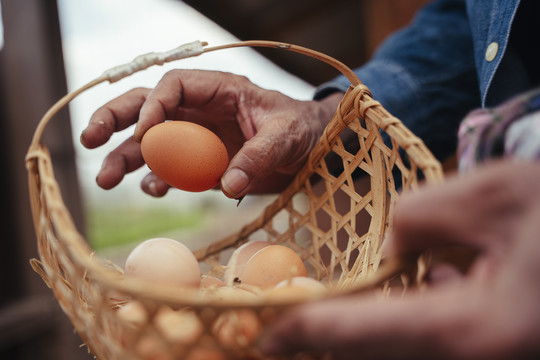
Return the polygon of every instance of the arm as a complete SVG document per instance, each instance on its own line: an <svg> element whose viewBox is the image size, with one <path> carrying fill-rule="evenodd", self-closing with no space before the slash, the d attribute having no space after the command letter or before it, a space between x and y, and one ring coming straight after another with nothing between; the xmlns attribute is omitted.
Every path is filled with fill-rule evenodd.
<svg viewBox="0 0 540 360"><path fill-rule="evenodd" d="M239 198L248 193L273 192L280 191L288 184L304 162L331 117L342 94L337 93L330 97L325 89L342 90L347 86L342 78L321 89L317 101L299 102L278 93L261 89L241 77L223 73L178 70L167 74L154 90L138 89L110 102L96 112L81 137L81 143L90 148L102 145L115 132L137 123L133 139L129 139L106 158L97 178L98 184L104 188L115 187L125 175L143 165L138 142L148 127L166 119L194 121L210 127L218 132L227 147L232 161L221 182L221 188L228 197ZM374 96L378 100L423 139L440 159L454 152L458 119L476 98L470 91L472 64L469 34L464 29L464 6L461 0L440 0L420 14L413 25L391 38L379 51L374 60L357 71L360 77L370 88ZM160 197L167 192L168 186L151 173L142 183L143 191ZM446 36L456 48L444 51L442 56L429 57L450 43L440 41L440 36Z"/></svg>
<svg viewBox="0 0 540 360"><path fill-rule="evenodd" d="M360 79L371 91L374 97L391 113L402 121L414 133L421 138L440 161L456 152L456 136L459 123L470 110L481 105L473 53L473 44L464 0L438 0L425 7L408 27L392 35L383 43L370 61L355 71ZM316 98L321 98L334 91L345 91L349 82L342 76L318 88Z"/></svg>

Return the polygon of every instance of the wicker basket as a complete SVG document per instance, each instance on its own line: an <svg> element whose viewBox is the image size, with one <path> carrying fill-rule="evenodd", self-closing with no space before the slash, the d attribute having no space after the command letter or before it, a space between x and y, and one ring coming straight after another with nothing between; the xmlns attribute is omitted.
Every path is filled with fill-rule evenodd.
<svg viewBox="0 0 540 360"><path fill-rule="evenodd" d="M31 265L50 288L89 350L99 359L222 359L261 358L255 342L258 332L280 312L302 302L354 292L381 284L401 271L397 262L381 263L380 247L385 235L391 230L392 210L401 193L417 188L420 181L439 182L443 177L440 165L421 141L378 103L351 70L341 63L323 54L294 45L264 41L247 41L212 48L198 41L166 52L142 55L129 64L116 67L79 89L65 96L46 113L37 127L27 155L26 163L29 175L29 187L40 259L31 259ZM253 221L231 235L197 251L196 255L200 262L212 266L223 261L224 252L253 239L262 239L291 247L303 258L311 276L331 284L327 293L311 298L278 298L270 300L214 300L203 297L195 290L171 288L133 279L123 279L121 270L95 255L75 226L65 205L53 173L51 157L40 139L47 124L59 110L84 91L102 82L113 82L151 66L212 51L241 46L263 46L298 52L326 62L348 77L352 84L306 164L286 190ZM112 299L131 298L139 300L148 315L136 326L119 320ZM183 310L185 317L172 333L165 331L158 317L163 305ZM344 144L342 138L345 132L354 132L355 144ZM330 158L341 165L339 170L330 168ZM391 139L387 147L381 133L386 133ZM227 328L230 336L223 336L218 329ZM253 336L246 333L248 328L257 329ZM368 218L367 226L360 225ZM294 358L303 358L303 353Z"/></svg>

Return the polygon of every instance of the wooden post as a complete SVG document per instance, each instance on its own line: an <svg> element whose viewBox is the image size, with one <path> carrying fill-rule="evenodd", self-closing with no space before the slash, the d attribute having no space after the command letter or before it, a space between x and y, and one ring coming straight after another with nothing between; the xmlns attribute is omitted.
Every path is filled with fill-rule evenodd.
<svg viewBox="0 0 540 360"><path fill-rule="evenodd" d="M0 254L0 335L0 358L16 360L21 359L91 359L84 349L79 348L81 341L40 277L31 270L28 260L36 256L36 239L31 218L27 177L24 160L34 129L42 114L67 91L63 60L56 1L30 0L19 1L2 0L2 16L4 31L4 45L0 52L0 160L1 208L2 250ZM77 223L82 227L82 213L79 197L71 130L68 114L65 110L46 132L45 140L55 160L57 180L64 192L64 199Z"/></svg>

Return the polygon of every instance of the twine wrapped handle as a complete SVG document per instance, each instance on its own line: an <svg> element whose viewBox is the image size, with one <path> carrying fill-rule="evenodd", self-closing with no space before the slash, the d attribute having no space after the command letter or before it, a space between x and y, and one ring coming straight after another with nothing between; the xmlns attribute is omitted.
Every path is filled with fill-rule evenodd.
<svg viewBox="0 0 540 360"><path fill-rule="evenodd" d="M116 82L135 73L146 69L154 65L162 65L165 63L186 58L197 56L203 53L206 42L195 41L177 47L168 51L160 52L152 52L138 56L128 63L114 67L104 72L102 76L106 78L111 83Z"/></svg>

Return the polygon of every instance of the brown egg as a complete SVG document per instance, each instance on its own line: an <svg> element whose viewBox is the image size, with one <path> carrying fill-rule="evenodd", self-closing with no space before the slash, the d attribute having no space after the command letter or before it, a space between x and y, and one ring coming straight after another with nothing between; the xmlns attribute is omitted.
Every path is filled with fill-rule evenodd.
<svg viewBox="0 0 540 360"><path fill-rule="evenodd" d="M253 311L245 309L223 312L216 320L212 326L212 331L218 340L220 344L229 347L245 347L253 343L257 338L262 328L261 322Z"/></svg>
<svg viewBox="0 0 540 360"><path fill-rule="evenodd" d="M297 276L307 276L307 271L303 262L299 255L291 249L282 245L270 245L260 250L251 257L246 264L241 280L243 283L258 287L262 289L266 289L274 286L284 280Z"/></svg>
<svg viewBox="0 0 540 360"><path fill-rule="evenodd" d="M188 344L193 344L203 331L203 325L195 313L187 310L174 310L166 306L164 306L159 309L154 318L155 325L159 332L171 343Z"/></svg>
<svg viewBox="0 0 540 360"><path fill-rule="evenodd" d="M203 325L194 312L185 309L181 310L174 310L167 306L161 306L154 315L153 322L156 331L144 331L133 339L137 341L133 346L140 358L146 360L170 360L183 358L187 349L197 342L203 331Z"/></svg>
<svg viewBox="0 0 540 360"><path fill-rule="evenodd" d="M291 301L304 301L311 298L313 298L318 294L314 294L299 287L283 287L277 288L273 287L268 289L264 292L263 296L265 300Z"/></svg>
<svg viewBox="0 0 540 360"><path fill-rule="evenodd" d="M145 308L140 302L136 301L130 301L119 307L116 313L117 317L123 321L135 327L140 327L148 322L148 314Z"/></svg>
<svg viewBox="0 0 540 360"><path fill-rule="evenodd" d="M277 284L275 287L267 289L264 293L264 297L267 299L292 300L297 300L311 298L327 292L327 287L320 282L312 278L306 277L293 277L293 278L284 280Z"/></svg>
<svg viewBox="0 0 540 360"><path fill-rule="evenodd" d="M225 281L228 282L236 278L240 278L245 268L245 265L250 258L258 251L267 246L271 245L271 242L261 241L252 241L244 244L237 248L233 253L227 264L227 269L224 276Z"/></svg>
<svg viewBox="0 0 540 360"><path fill-rule="evenodd" d="M306 291L321 292L328 290L325 285L319 281L315 279L308 277L303 276L301 277L294 277L282 281L275 286L275 288L295 287L296 288L306 289Z"/></svg>
<svg viewBox="0 0 540 360"><path fill-rule="evenodd" d="M220 302L224 301L243 302L243 301L250 302L256 301L259 299L258 295L253 292L241 288L229 286L224 286L222 287L213 287L202 289L202 293L205 298L214 301Z"/></svg>
<svg viewBox="0 0 540 360"><path fill-rule="evenodd" d="M156 283L185 287L199 287L201 280L201 273L198 261L193 254L190 249L183 244L175 240L166 238L154 238L143 242L136 247L127 257L124 269L124 275L128 277L144 279Z"/></svg>
<svg viewBox="0 0 540 360"><path fill-rule="evenodd" d="M137 341L137 342L134 346L135 352L138 354L138 358L145 360L173 360L177 358L172 354L170 346L166 342L166 341L157 334L152 332L143 334Z"/></svg>
<svg viewBox="0 0 540 360"><path fill-rule="evenodd" d="M141 151L145 162L152 171L169 185L186 191L199 192L213 188L218 184L229 163L227 150L220 138L207 128L190 122L182 121L168 121L151 127L144 135L141 142Z"/></svg>
<svg viewBox="0 0 540 360"><path fill-rule="evenodd" d="M138 332L142 330L149 321L149 315L147 311L139 301L132 300L117 307L115 314L121 323L127 324L127 326L113 330L114 336L123 347L127 347L131 343L130 339L136 338Z"/></svg>

